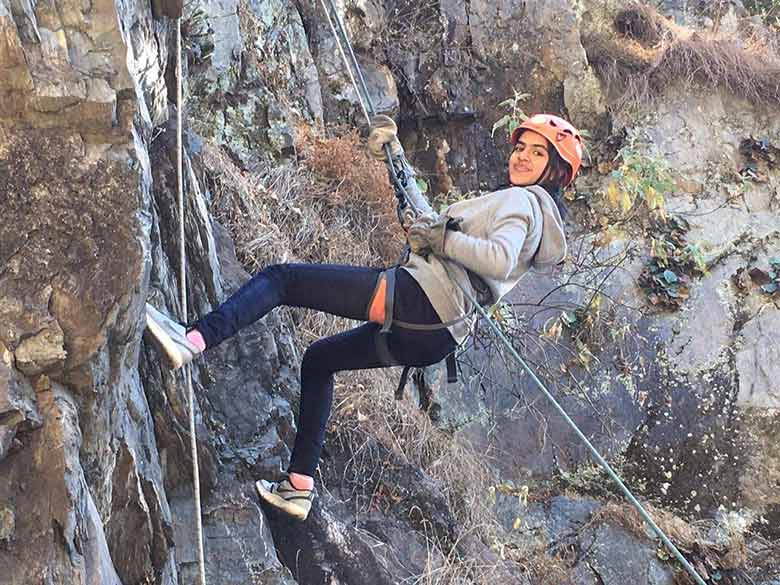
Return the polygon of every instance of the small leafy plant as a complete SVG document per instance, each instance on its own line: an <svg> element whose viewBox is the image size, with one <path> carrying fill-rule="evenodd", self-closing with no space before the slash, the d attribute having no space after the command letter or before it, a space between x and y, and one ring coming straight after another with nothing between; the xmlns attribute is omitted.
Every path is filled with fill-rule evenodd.
<svg viewBox="0 0 780 585"><path fill-rule="evenodd" d="M644 203L648 209L663 217L665 216L665 204L664 193L671 191L675 185L673 176L668 164L664 159L641 152L640 146L643 141L637 132L628 132L626 145L619 150L614 161L620 165L611 172L611 178L605 193L609 205L614 209L618 209L624 214L628 214L638 204Z"/></svg>
<svg viewBox="0 0 780 585"><path fill-rule="evenodd" d="M651 304L664 306L668 308L679 308L690 293L690 285L694 277L708 274L707 266L700 248L695 244L687 242L686 235L689 229L689 224L685 219L672 216L656 222L656 232L659 236L652 239L651 250L651 258L639 278L640 285L645 289Z"/></svg>
<svg viewBox="0 0 780 585"><path fill-rule="evenodd" d="M517 90L513 90L514 96L499 103L498 107L507 109L508 113L504 115L498 120L494 124L492 129L491 136L495 136L496 131L502 128L506 127L507 134L511 136L515 129L524 121L528 118L528 117L519 104L531 97L531 94L518 92Z"/></svg>

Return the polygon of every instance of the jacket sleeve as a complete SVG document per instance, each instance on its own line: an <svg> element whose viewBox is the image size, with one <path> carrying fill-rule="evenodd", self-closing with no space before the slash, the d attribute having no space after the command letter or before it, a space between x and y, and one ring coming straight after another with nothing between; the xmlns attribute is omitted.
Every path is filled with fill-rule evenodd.
<svg viewBox="0 0 780 585"><path fill-rule="evenodd" d="M455 261L481 276L498 280L506 280L517 266L530 224L531 218L527 212L515 209L511 212L496 215L490 228L488 238L483 238L456 231L447 231L444 243L444 253L446 257Z"/></svg>

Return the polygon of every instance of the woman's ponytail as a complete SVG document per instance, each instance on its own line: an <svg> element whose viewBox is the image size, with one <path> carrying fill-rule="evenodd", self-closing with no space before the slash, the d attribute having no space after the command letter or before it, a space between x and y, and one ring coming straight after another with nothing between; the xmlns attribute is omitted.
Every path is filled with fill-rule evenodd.
<svg viewBox="0 0 780 585"><path fill-rule="evenodd" d="M563 194L563 187L569 183L572 170L570 164L563 160L560 156L556 149L550 145L548 146L549 160L547 166L538 183L541 186L549 193L555 202L562 219L566 218L568 211Z"/></svg>

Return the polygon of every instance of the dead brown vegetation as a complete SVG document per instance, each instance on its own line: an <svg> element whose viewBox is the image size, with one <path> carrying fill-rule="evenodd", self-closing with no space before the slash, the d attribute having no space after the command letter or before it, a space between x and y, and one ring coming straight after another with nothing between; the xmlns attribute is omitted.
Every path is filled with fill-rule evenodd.
<svg viewBox="0 0 780 585"><path fill-rule="evenodd" d="M603 31L587 35L583 40L589 60L609 86L613 100L618 107L651 99L675 84L697 84L710 89L725 89L756 104L780 104L780 58L772 48L755 36L748 39L728 38L712 33L694 31L678 26L649 6L636 3L626 7L616 15L611 32Z"/></svg>
<svg viewBox="0 0 780 585"><path fill-rule="evenodd" d="M645 45L654 46L660 42L670 27L661 15L646 5L636 4L618 13L614 20L615 29L625 37L636 39Z"/></svg>
<svg viewBox="0 0 780 585"><path fill-rule="evenodd" d="M508 553L507 557L522 566L534 585L559 585L573 583L572 567L576 564L576 551L569 549L565 549L549 552L549 543L539 539L534 546Z"/></svg>
<svg viewBox="0 0 780 585"><path fill-rule="evenodd" d="M369 156L357 133L354 129L349 133L331 138L316 137L305 131L298 147L303 157L302 165L310 171L310 178L313 182L311 196L324 202L331 208L339 208L353 216L355 226L363 227L369 239L369 245L387 264L396 261L404 240L396 216L396 198L390 185L385 164L375 160Z"/></svg>
<svg viewBox="0 0 780 585"><path fill-rule="evenodd" d="M593 515L589 523L591 525L606 522L620 526L638 538L654 537L652 531L635 508L627 504L610 502L598 509ZM645 504L645 508L657 524L677 546L690 550L694 543L703 537L699 531L686 521L671 513L656 508L649 504Z"/></svg>
<svg viewBox="0 0 780 585"><path fill-rule="evenodd" d="M333 138L321 138L305 132L299 144L301 163L275 166L254 173L241 170L221 148L206 144L202 154L207 183L214 195L213 214L233 235L239 260L251 272L261 269L271 263L291 260L369 265L394 263L403 245L403 236L395 216L395 200L384 165L368 156L356 132Z"/></svg>

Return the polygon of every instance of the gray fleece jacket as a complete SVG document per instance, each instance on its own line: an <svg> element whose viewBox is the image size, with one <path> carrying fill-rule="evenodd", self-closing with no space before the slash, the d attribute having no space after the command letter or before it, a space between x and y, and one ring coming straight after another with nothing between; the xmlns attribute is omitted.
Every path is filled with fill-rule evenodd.
<svg viewBox="0 0 780 585"><path fill-rule="evenodd" d="M512 187L476 198L457 202L449 206L443 213L451 218L462 218L459 231L447 231L444 243L444 259L430 255L427 259L412 253L404 267L419 284L426 294L442 322L451 321L469 313L472 308L453 278L477 296L464 267L479 275L489 288L494 304L510 291L530 268L541 269L558 264L565 258L567 249L562 220L554 200L541 186ZM474 317L448 327L458 344L468 336Z"/></svg>

